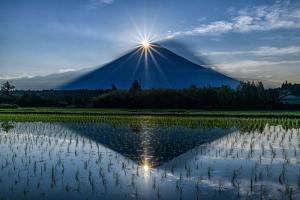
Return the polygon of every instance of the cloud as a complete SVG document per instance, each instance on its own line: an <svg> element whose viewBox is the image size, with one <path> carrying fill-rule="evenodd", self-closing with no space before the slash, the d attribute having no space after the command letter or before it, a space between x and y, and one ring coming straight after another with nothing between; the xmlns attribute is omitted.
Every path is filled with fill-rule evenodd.
<svg viewBox="0 0 300 200"><path fill-rule="evenodd" d="M300 83L299 75L299 71L298 66L300 65L300 61L264 61L248 59L248 60L229 61L225 62L221 62L215 65L219 71L224 72L232 76L240 79L253 80L264 80L269 83L271 82L276 83L281 83L288 79L291 82Z"/></svg>
<svg viewBox="0 0 300 200"><path fill-rule="evenodd" d="M260 47L254 50L242 51L222 51L208 52L204 52L201 54L205 55L216 56L225 56L229 55L230 56L245 55L264 56L278 56L282 55L299 54L300 56L300 47L298 46L292 46L280 48L276 47L272 47L264 46L262 47Z"/></svg>
<svg viewBox="0 0 300 200"><path fill-rule="evenodd" d="M263 46L257 48L248 50L240 51L222 51L202 52L201 55L211 56L211 59L215 60L213 65L219 70L229 74L235 77L246 79L264 79L269 81L278 82L283 82L284 80L288 80L294 82L299 82L299 69L300 61L299 57L300 53L300 46L273 47L271 46Z"/></svg>
<svg viewBox="0 0 300 200"><path fill-rule="evenodd" d="M66 69L61 69L60 68L59 73L71 72L76 71L76 69L68 68L64 68Z"/></svg>
<svg viewBox="0 0 300 200"><path fill-rule="evenodd" d="M253 31L267 31L277 29L296 29L300 28L300 8L295 5L293 5L288 1L277 1L276 3L270 6L257 6L249 8L242 9L237 11L231 9L231 19L226 21L222 20L213 22L195 27L191 30L183 31L172 32L168 32L167 38L172 38L180 36L201 35L218 35L230 32L245 33Z"/></svg>
<svg viewBox="0 0 300 200"><path fill-rule="evenodd" d="M231 69L240 69L251 68L255 68L259 69L258 67L272 66L279 65L283 66L298 65L300 64L300 60L290 61L268 61L250 60L239 60L241 61L223 62L225 63L216 64L219 68L226 69L226 70Z"/></svg>
<svg viewBox="0 0 300 200"><path fill-rule="evenodd" d="M92 9L93 9L106 5L114 3L114 0L90 0L89 5L88 3L87 8Z"/></svg>
<svg viewBox="0 0 300 200"><path fill-rule="evenodd" d="M5 80L9 80L23 78L32 78L33 76L34 75L30 75L26 73L10 73L8 74L2 74L0 75L0 79L1 81Z"/></svg>

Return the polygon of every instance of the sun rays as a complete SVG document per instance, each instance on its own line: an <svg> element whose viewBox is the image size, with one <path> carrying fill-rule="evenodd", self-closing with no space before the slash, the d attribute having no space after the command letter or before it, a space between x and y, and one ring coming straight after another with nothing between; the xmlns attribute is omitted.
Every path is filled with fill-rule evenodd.
<svg viewBox="0 0 300 200"><path fill-rule="evenodd" d="M142 44L143 48L147 48L151 45L150 44L148 40L144 40L143 42L142 40Z"/></svg>
<svg viewBox="0 0 300 200"><path fill-rule="evenodd" d="M158 61L161 58L165 59L169 61L163 54L160 50L161 46L157 43L164 38L160 38L158 31L153 28L155 23L143 22L143 24L138 24L135 20L131 19L131 21L133 28L130 33L131 42L133 43L137 51L134 52L135 55L137 55L137 60L132 74L129 78L133 81L134 77L138 74L145 78L145 82L150 84L159 76L164 84L170 85L169 81L167 80L166 75L162 67ZM139 73L143 70L143 74ZM144 79L140 76L141 80ZM152 73L155 72L155 74Z"/></svg>

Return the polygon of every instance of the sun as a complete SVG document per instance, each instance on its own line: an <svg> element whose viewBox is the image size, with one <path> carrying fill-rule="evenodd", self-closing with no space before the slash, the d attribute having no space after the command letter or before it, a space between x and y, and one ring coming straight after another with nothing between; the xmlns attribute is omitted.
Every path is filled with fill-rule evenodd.
<svg viewBox="0 0 300 200"><path fill-rule="evenodd" d="M150 46L150 42L149 41L145 39L146 40L143 40L141 44L142 44L143 48L149 48Z"/></svg>

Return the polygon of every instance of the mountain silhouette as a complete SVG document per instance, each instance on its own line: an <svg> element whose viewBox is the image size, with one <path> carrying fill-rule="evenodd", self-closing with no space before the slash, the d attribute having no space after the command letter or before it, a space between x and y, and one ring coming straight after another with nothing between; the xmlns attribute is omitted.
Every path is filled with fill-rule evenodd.
<svg viewBox="0 0 300 200"><path fill-rule="evenodd" d="M238 86L239 81L208 68L196 64L188 60L157 44L153 44L148 48L138 47L128 53L109 63L69 82L58 88L67 90L74 89L106 89L111 88L114 84L117 88L124 89L129 89L134 80L138 80L144 89L157 88L169 88L176 89L185 88L194 85L198 87L217 87L225 85L234 88Z"/></svg>

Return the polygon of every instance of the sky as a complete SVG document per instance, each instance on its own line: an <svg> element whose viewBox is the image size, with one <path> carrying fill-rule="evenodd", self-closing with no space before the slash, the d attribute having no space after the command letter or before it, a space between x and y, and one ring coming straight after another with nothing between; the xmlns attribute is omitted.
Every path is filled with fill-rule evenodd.
<svg viewBox="0 0 300 200"><path fill-rule="evenodd" d="M205 57L209 62L208 66L236 78L255 80L262 80L278 84L286 80L300 83L300 0L173 0L42 0L0 0L0 79L9 78L29 77L84 69L103 65L135 47L145 35L155 42L164 41L178 41L188 47L195 56Z"/></svg>

